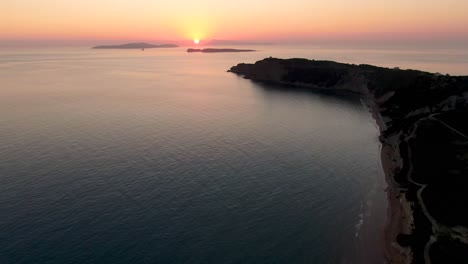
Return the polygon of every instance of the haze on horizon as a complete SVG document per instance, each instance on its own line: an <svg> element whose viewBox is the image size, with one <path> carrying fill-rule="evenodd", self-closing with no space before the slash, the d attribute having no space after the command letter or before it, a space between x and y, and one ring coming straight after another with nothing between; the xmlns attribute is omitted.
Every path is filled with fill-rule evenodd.
<svg viewBox="0 0 468 264"><path fill-rule="evenodd" d="M83 0L79 1L35 0L3 0L0 4L0 42L23 41L32 42L108 40L117 41L145 40L158 42L165 41L185 41L197 38L203 40L218 39L279 42L301 42L331 40L358 40L384 42L397 40L419 42L442 41L456 43L468 43L468 17L465 12L468 8L468 1L454 0L439 1L397 0L390 2L367 0L344 1L332 0L291 0L286 2L266 0L239 0L235 1L203 0L158 1L146 0L121 0L105 1Z"/></svg>

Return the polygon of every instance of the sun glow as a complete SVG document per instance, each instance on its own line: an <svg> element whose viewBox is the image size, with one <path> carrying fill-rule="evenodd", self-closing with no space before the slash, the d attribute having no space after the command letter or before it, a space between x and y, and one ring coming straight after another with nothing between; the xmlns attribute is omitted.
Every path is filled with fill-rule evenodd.
<svg viewBox="0 0 468 264"><path fill-rule="evenodd" d="M197 38L196 38L193 40L194 44L199 44L200 42L201 41Z"/></svg>

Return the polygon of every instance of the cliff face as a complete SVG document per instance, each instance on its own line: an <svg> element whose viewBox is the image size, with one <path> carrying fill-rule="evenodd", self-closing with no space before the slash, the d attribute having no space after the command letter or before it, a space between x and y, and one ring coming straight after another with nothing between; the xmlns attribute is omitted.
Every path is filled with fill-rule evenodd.
<svg viewBox="0 0 468 264"><path fill-rule="evenodd" d="M314 61L302 59L283 59L268 58L252 64L242 64L232 67L229 71L241 75L251 80L291 86L299 86L319 90L344 90L359 93L365 98L371 111L379 126L381 134L383 164L389 185L388 196L390 201L389 222L386 229L388 242L386 250L388 261L392 263L464 263L468 258L468 215L466 208L468 201L468 127L466 120L468 113L468 77L435 74L413 70L405 70L384 68L367 65L357 65L345 64L328 61Z"/></svg>

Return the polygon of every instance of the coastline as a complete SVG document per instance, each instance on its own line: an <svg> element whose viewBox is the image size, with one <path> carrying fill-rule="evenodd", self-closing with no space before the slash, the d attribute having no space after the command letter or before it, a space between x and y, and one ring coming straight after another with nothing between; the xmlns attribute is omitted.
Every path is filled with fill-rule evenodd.
<svg viewBox="0 0 468 264"><path fill-rule="evenodd" d="M400 191L401 189L394 180L392 172L395 171L395 165L393 161L397 153L393 148L388 145L382 145L381 155L382 165L387 183L387 190L386 188L388 204L386 220L384 232L384 256L388 263L411 263L412 259L411 253L408 248L403 248L396 242L398 235L402 233L407 234L411 232L411 226L413 225L412 218L413 212L411 208L411 203L407 201Z"/></svg>
<svg viewBox="0 0 468 264"><path fill-rule="evenodd" d="M468 151L468 147L460 143L460 137L468 139L468 126L461 125L468 112L468 76L454 76L411 70L392 69L368 65L347 64L330 61L319 61L303 59L278 59L270 57L251 64L240 63L228 70L253 81L313 89L317 91L350 91L360 94L377 124L380 134L382 168L387 182L387 196L388 204L384 235L384 257L387 263L429 263L433 260L452 260L457 261L468 258L468 218L463 215L466 198L463 188L468 182L463 176L467 175L460 168L468 163L468 157L458 155ZM457 192L446 189L450 181L459 181L459 185L449 186ZM417 131L418 125L422 120L425 127ZM444 131L431 130L437 126ZM438 133L445 133L445 137L441 137ZM459 124L457 129L452 124ZM455 205L452 201L459 200ZM429 214L428 207L433 211ZM417 174L417 181L413 180Z"/></svg>
<svg viewBox="0 0 468 264"><path fill-rule="evenodd" d="M379 130L380 135L381 153L381 161L387 187L385 191L387 195L387 209L386 218L384 226L383 243L383 248L384 258L387 263L411 263L412 259L411 252L408 248L403 248L396 242L399 234L410 234L413 223L412 216L413 212L411 208L412 206L411 202L407 201L404 195L402 195L401 188L395 180L396 171L402 168L403 164L398 147L398 136L393 136L389 138L384 138L382 134L387 128L381 114L381 110L377 104L377 101L366 87L362 87L364 100Z"/></svg>
<svg viewBox="0 0 468 264"><path fill-rule="evenodd" d="M403 165L400 157L399 152L396 148L397 145L394 139L383 138L382 132L387 128L380 113L380 109L376 102L376 100L364 85L361 89L363 94L363 100L371 115L374 120L379 131L380 151L382 167L387 185L385 190L387 199L387 206L384 229L382 248L384 260L388 263L410 263L411 261L405 262L409 257L410 251L401 247L396 243L397 237L400 233L409 233L411 225L411 214L410 210L411 206L404 206L408 203L400 193L400 188L394 179L394 172Z"/></svg>

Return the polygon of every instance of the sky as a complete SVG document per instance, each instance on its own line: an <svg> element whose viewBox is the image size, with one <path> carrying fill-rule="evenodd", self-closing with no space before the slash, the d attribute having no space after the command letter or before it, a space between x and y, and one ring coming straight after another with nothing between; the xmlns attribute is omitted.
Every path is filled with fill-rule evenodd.
<svg viewBox="0 0 468 264"><path fill-rule="evenodd" d="M289 0L237 0L233 1L217 0L75 0L0 0L0 41L15 40L33 41L38 40L113 40L183 41L198 38L202 40L215 39L268 41L277 42L296 42L330 40L350 40L389 41L398 40L431 41L468 41L468 0L435 0L431 1L413 0Z"/></svg>

